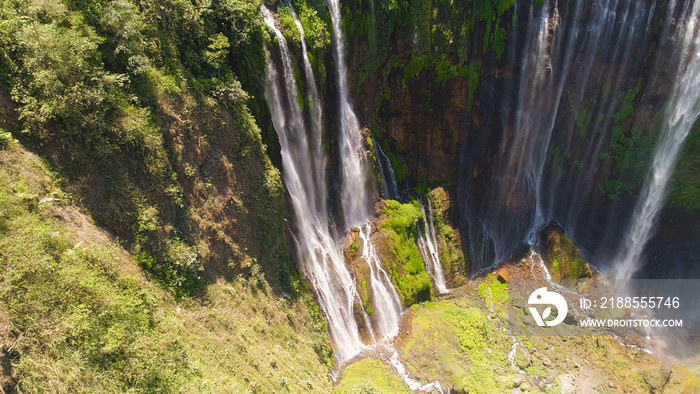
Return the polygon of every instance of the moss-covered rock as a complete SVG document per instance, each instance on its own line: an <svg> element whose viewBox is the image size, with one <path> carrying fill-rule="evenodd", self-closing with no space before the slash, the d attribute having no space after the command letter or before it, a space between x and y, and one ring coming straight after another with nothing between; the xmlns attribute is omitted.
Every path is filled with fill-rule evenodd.
<svg viewBox="0 0 700 394"><path fill-rule="evenodd" d="M417 226L423 219L418 202L414 201L410 203L402 204L396 201L388 200L380 204L380 216L376 222L376 230L371 239L386 271L392 276L392 280L401 297L403 303L407 306L431 299L431 285L429 275L425 269L423 260L416 244Z"/></svg>
<svg viewBox="0 0 700 394"><path fill-rule="evenodd" d="M593 276L593 271L586 261L584 261L580 249L574 244L572 240L565 235L563 229L553 222L545 227L540 234L541 240L544 250L543 259L553 279L572 279L589 278Z"/></svg>
<svg viewBox="0 0 700 394"><path fill-rule="evenodd" d="M408 367L410 373L424 383L438 379L444 389L449 389L454 392L487 393L497 392L504 389L499 378L509 375L510 370L507 358L511 340L499 327L498 321L489 319L488 314L484 309L473 306L459 305L450 301L445 300L437 302L427 303L411 311L411 322L410 333L403 339L399 348L401 359Z"/></svg>
<svg viewBox="0 0 700 394"><path fill-rule="evenodd" d="M462 250L460 238L458 231L451 225L454 221L451 215L452 204L451 197L448 191L442 187L437 187L428 194L432 210L434 224L438 241L438 248L448 286L451 288L462 286L466 281L465 274L467 271L467 264Z"/></svg>

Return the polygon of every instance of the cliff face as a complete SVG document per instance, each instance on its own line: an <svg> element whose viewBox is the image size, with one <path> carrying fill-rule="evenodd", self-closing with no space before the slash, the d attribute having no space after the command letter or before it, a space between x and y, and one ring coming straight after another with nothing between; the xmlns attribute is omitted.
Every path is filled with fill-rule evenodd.
<svg viewBox="0 0 700 394"><path fill-rule="evenodd" d="M398 153L400 160L391 164L407 167L411 185L419 180L440 183L453 182L456 178L460 142L467 138L471 125L490 122L479 109L478 88L480 78L490 79L492 73L498 73L497 61L503 54L504 40L512 18L513 1L487 2L454 1L449 5L431 1L418 1L407 4L394 4L389 1L347 1L347 40L352 51L351 61L354 72L355 97L363 120L379 138L386 151Z"/></svg>
<svg viewBox="0 0 700 394"><path fill-rule="evenodd" d="M455 183L459 226L473 272L507 256L537 222L557 221L582 245L595 265L607 261L619 246L640 189L650 166L666 100L671 90L679 56L674 44L682 10L653 6L649 3L620 2L614 12L617 18L627 18L625 23L607 21L588 3L512 2L462 2L418 1L400 5L385 1L351 1L347 3L345 24L353 68L354 95L363 120L386 151L397 155L392 163L404 188L422 184ZM678 168L693 168L676 174L670 201L694 212L698 209L681 196L689 194L698 170L687 154ZM693 228L695 214L684 219L681 226L663 227L675 239L688 239L680 228ZM696 152L698 144L689 139L686 150ZM688 243L676 242L677 246L687 251ZM588 35L576 35L575 31L589 31ZM654 249L649 253L659 255L664 252Z"/></svg>

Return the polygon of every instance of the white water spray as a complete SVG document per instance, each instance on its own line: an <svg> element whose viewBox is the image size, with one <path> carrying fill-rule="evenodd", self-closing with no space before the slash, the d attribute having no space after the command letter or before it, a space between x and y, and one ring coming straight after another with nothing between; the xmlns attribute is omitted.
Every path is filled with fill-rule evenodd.
<svg viewBox="0 0 700 394"><path fill-rule="evenodd" d="M427 202L427 213L421 200L421 211L424 217L423 228L418 223L417 228L418 233L417 242L418 247L424 261L426 269L438 293L442 294L448 292L442 265L440 261L436 234L433 221L432 209L429 198Z"/></svg>
<svg viewBox="0 0 700 394"><path fill-rule="evenodd" d="M326 0L332 19L332 31L334 56L336 69L336 82L339 95L339 115L340 121L339 156L342 168L341 197L345 228L361 225L370 217L369 202L369 197L367 193L368 182L366 157L363 151L362 139L359 122L354 112L348 97L347 70L345 55L345 46L342 29L339 0Z"/></svg>
<svg viewBox="0 0 700 394"><path fill-rule="evenodd" d="M278 72L272 61L268 59L267 72L266 97L271 109L272 120L280 142L283 166L283 176L297 218L294 239L301 269L317 295L318 301L324 313L335 352L339 359L351 358L360 351L362 344L353 308L355 300L359 301L354 279L347 269L339 246L330 235L328 225L329 219L325 210L319 210L318 206L325 206L324 157L315 154L313 144L308 140L303 121L303 115L297 99L297 91L290 54L285 38L275 25L273 16L267 8L262 5L261 10L265 22L275 34L278 40L283 73ZM321 176L314 175L313 167L319 169Z"/></svg>
<svg viewBox="0 0 700 394"><path fill-rule="evenodd" d="M301 37L303 67L307 99L310 104L307 121L297 98L299 90L295 83L294 68L288 45L281 31L276 27L273 15L265 6L260 7L264 21L276 36L280 55L281 73L272 59L268 59L267 72L266 98L270 107L273 124L280 141L283 169L283 178L291 199L295 214L293 238L301 271L312 286L327 322L332 345L339 360L349 359L367 347L362 341L356 316L365 320L369 340L373 343L392 337L398 332L398 323L402 308L401 301L387 273L383 270L369 238L369 225L362 225L363 255L370 269L369 285L373 295L372 303L373 310L372 317L361 307L362 302L355 284L355 279L345 264L341 244L331 236L326 177L326 160L322 147L322 108L307 50L303 28L289 0L282 0L284 6L290 8ZM341 130L339 158L343 169L343 182L341 199L345 223L349 226L367 222L370 216L365 159L357 120L348 103L345 82L345 65L336 61L340 78L341 106ZM336 25L340 18L334 20L337 59L342 59L342 37ZM335 2L336 16L340 12Z"/></svg>
<svg viewBox="0 0 700 394"><path fill-rule="evenodd" d="M368 223L362 226L359 233L361 241L362 258L366 261L370 271L370 281L369 285L374 297L374 305L378 313L375 314L375 325L379 335L375 340L380 340L393 337L398 331L399 327L398 323L402 308L401 299L394 288L390 277L383 268L370 239L370 224Z"/></svg>
<svg viewBox="0 0 700 394"><path fill-rule="evenodd" d="M650 170L637 202L632 218L632 222L616 259L616 276L620 279L630 279L639 268L640 258L646 244L651 237L660 212L666 203L667 186L680 153L683 142L700 114L700 34L697 30L700 16L700 0L695 0L689 17L680 19L686 21L680 30L680 38L682 42L681 61L672 92L667 105L664 120Z"/></svg>

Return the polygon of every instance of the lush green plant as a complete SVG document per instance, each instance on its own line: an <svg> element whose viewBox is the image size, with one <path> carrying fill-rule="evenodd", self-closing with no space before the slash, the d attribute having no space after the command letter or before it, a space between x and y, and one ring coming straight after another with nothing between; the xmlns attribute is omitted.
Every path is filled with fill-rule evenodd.
<svg viewBox="0 0 700 394"><path fill-rule="evenodd" d="M2 129L0 129L0 149L5 149L11 145L11 144L14 140L11 133L7 132Z"/></svg>
<svg viewBox="0 0 700 394"><path fill-rule="evenodd" d="M417 226L423 219L418 202L414 200L410 203L402 204L396 201L388 200L386 208L382 210L382 215L386 218L381 227L389 233L393 260L389 270L403 302L407 306L412 304L431 299L431 284L421 256L416 244Z"/></svg>

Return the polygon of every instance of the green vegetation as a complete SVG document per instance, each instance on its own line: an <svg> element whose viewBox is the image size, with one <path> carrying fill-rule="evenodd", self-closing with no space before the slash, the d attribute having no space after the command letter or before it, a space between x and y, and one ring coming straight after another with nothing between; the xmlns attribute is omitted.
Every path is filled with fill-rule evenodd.
<svg viewBox="0 0 700 394"><path fill-rule="evenodd" d="M409 369L413 368L427 380L439 380L446 383L456 392L490 393L499 391L498 376L507 375L509 365L506 357L510 339L499 327L498 320L490 320L484 311L475 307L461 307L448 300L426 304L412 312L412 332L406 343L400 350L402 359L407 361ZM439 358L435 359L434 354L440 354Z"/></svg>
<svg viewBox="0 0 700 394"><path fill-rule="evenodd" d="M618 93L620 109L612 115L613 121L610 139L610 150L606 152L601 152L600 160L612 160L613 169L610 175L604 179L599 187L600 191L611 199L616 199L626 196L633 196L636 192L633 186L640 184L648 169L648 164L654 147L656 130L658 130L660 119L659 115L662 111L658 113L651 127L638 125L629 126L629 120L635 112L634 101L638 94L641 83L639 80L634 88ZM607 92L604 85L603 91Z"/></svg>
<svg viewBox="0 0 700 394"><path fill-rule="evenodd" d="M408 168L399 157L392 152L388 147L392 141L388 138L384 143L385 147L383 151L389 160L394 171L395 178L398 183L402 183L409 174Z"/></svg>
<svg viewBox="0 0 700 394"><path fill-rule="evenodd" d="M670 186L669 203L670 206L689 210L700 210L700 122L696 121L691 130L684 143L678 163L676 166Z"/></svg>
<svg viewBox="0 0 700 394"><path fill-rule="evenodd" d="M5 2L0 5L0 81L0 96L17 104L16 113L3 111L0 124L13 124L12 135L49 159L66 190L101 225L116 235L147 271L178 297L198 296L210 280L251 270L256 263L275 281L289 288L293 279L286 250L284 193L278 171L270 163L254 116L263 116L268 109L264 102L265 35L257 1L228 0L197 4L180 0L156 0L149 2L80 3L52 0L40 2ZM329 35L316 30L311 36L318 45L329 45ZM308 24L319 24L313 10L301 7Z"/></svg>
<svg viewBox="0 0 700 394"><path fill-rule="evenodd" d="M414 200L410 203L402 204L396 201L388 200L385 207L382 211L381 227L384 232L388 233L391 244L391 257L388 269L404 304L407 306L431 299L431 284L421 256L416 244L417 226L423 218L418 202Z"/></svg>
<svg viewBox="0 0 700 394"><path fill-rule="evenodd" d="M208 286L197 301L189 299L178 302L167 292L147 279L131 256L80 212L66 203L69 197L49 174L43 161L16 144L0 151L0 271L4 273L0 286L0 327L10 328L0 331L1 362L4 369L0 386L4 391L39 392L211 392L223 389L259 391L329 392L327 373L332 358L323 320L306 287L298 282L290 299L276 296L260 271Z"/></svg>
<svg viewBox="0 0 700 394"><path fill-rule="evenodd" d="M486 306L491 311L497 311L500 318L505 321L507 319L506 312L508 298L507 283L500 283L494 275L490 274L478 285L477 293L481 298Z"/></svg>
<svg viewBox="0 0 700 394"><path fill-rule="evenodd" d="M574 244L572 240L564 235L552 235L551 237L556 240L549 242L547 260L551 268L552 277L556 279L576 279L588 277L590 273L583 259L579 248Z"/></svg>
<svg viewBox="0 0 700 394"><path fill-rule="evenodd" d="M292 3L301 23L304 33L310 61L315 74L320 83L324 83L326 76L324 61L325 56L330 52L331 46L331 20L330 15L323 2L308 0L295 0ZM301 54L301 35L295 24L291 10L284 6L278 5L277 12L283 34L289 43L297 47L296 54Z"/></svg>
<svg viewBox="0 0 700 394"><path fill-rule="evenodd" d="M464 255L461 249L459 237L458 233L451 226L448 216L449 202L447 193L441 186L429 192L428 196L433 210L433 223L436 231L436 235L439 244L440 258L446 277L450 278L455 284L461 284L463 280L462 273L466 271L466 265Z"/></svg>
<svg viewBox="0 0 700 394"><path fill-rule="evenodd" d="M371 1L358 1L353 9L347 10L342 22L352 48L359 52L352 65L357 76L355 88L359 93L361 85L368 79L376 81L382 87L392 69L399 68L402 72L403 87L424 70L434 72L437 86L444 87L448 80L457 77L466 78L470 93L469 104L470 108L477 85L480 64L470 60L470 53L477 30L481 39L476 42L484 52L491 50L495 58L500 59L505 49L506 25L513 19L505 13L513 7L514 0L484 1L415 0L403 3L392 0ZM395 53L389 49L398 36L412 37L405 53Z"/></svg>
<svg viewBox="0 0 700 394"><path fill-rule="evenodd" d="M392 372L391 367L374 358L364 359L348 366L342 373L340 382L332 391L333 394L356 394L360 393L375 394L397 394L404 393L408 394L412 392L401 379Z"/></svg>

